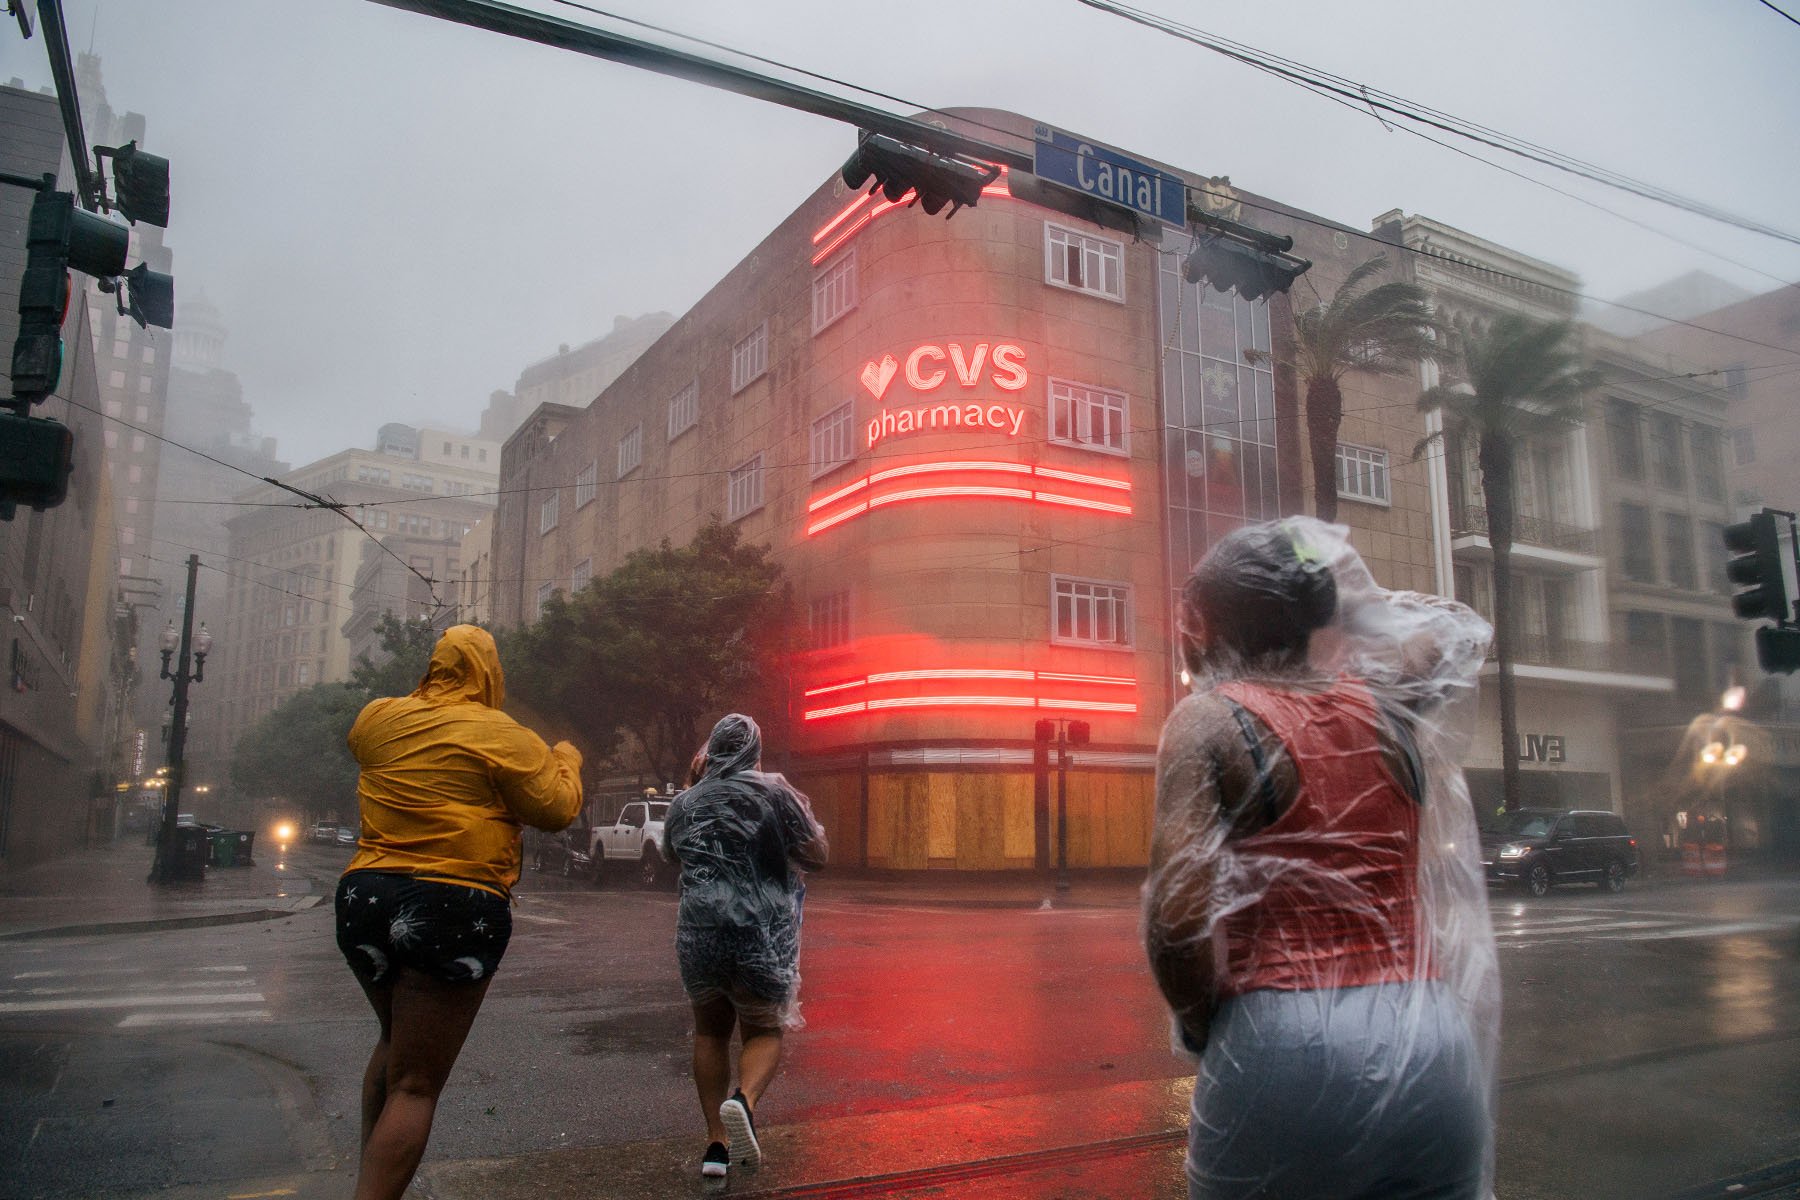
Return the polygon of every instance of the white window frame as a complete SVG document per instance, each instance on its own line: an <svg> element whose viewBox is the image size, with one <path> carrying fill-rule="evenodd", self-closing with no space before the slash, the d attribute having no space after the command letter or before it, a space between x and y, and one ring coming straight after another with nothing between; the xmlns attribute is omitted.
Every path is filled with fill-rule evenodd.
<svg viewBox="0 0 1800 1200"><path fill-rule="evenodd" d="M540 536L545 535L554 530L559 523L560 507L560 489L552 489L547 497L540 502Z"/></svg>
<svg viewBox="0 0 1800 1200"><path fill-rule="evenodd" d="M556 590L553 582L546 582L539 585L536 594L536 606L533 618L534 623L542 619L544 609Z"/></svg>
<svg viewBox="0 0 1800 1200"><path fill-rule="evenodd" d="M1336 444L1335 459L1338 498L1385 507L1392 507L1391 461L1387 450L1376 447L1341 442ZM1368 482L1369 490L1363 490L1356 485ZM1352 463L1357 469L1347 474L1347 467Z"/></svg>
<svg viewBox="0 0 1800 1200"><path fill-rule="evenodd" d="M694 427L698 419L698 394L697 383L691 383L672 397L669 403L668 420L668 440L672 442L681 434Z"/></svg>
<svg viewBox="0 0 1800 1200"><path fill-rule="evenodd" d="M814 278L812 289L812 331L816 335L856 308L859 300L855 247L852 246L827 262Z"/></svg>
<svg viewBox="0 0 1800 1200"><path fill-rule="evenodd" d="M640 424L624 435L619 441L617 449L618 467L618 478L623 479L638 467L642 461L642 425Z"/></svg>
<svg viewBox="0 0 1800 1200"><path fill-rule="evenodd" d="M571 594L579 593L592 579L592 561L591 557L582 560L576 564L572 571L571 578Z"/></svg>
<svg viewBox="0 0 1800 1200"><path fill-rule="evenodd" d="M1133 587L1127 582L1060 575L1052 575L1050 581L1050 639L1052 644L1129 651L1134 649L1135 632ZM1087 606L1089 625L1098 628L1099 608L1102 602L1114 608L1113 619L1122 636L1111 640L1075 633L1081 626L1081 615L1075 606ZM1062 600L1066 594L1071 606L1071 632L1066 634L1061 629Z"/></svg>
<svg viewBox="0 0 1800 1200"><path fill-rule="evenodd" d="M812 598L808 604L808 630L811 648L817 650L835 649L849 644L853 637L851 625L851 595L847 589L826 595ZM842 634L841 638L828 642L820 641L821 628L834 628Z"/></svg>
<svg viewBox="0 0 1800 1200"><path fill-rule="evenodd" d="M1051 378L1048 382L1049 441L1056 444L1120 456L1130 456L1130 398L1123 392L1067 379ZM1092 440L1095 410L1118 416L1118 445ZM1067 408L1069 436L1058 435L1060 412Z"/></svg>
<svg viewBox="0 0 1800 1200"><path fill-rule="evenodd" d="M1125 303L1124 243L1046 221L1044 228L1045 283L1079 293L1106 298L1121 303ZM1078 278L1071 279L1068 267L1071 248L1079 252ZM1117 285L1116 291L1106 288L1107 263L1112 265ZM1097 272L1099 285L1090 285L1088 281Z"/></svg>
<svg viewBox="0 0 1800 1200"><path fill-rule="evenodd" d="M853 460L855 456L854 435L854 403L848 401L812 422L810 434L810 478L817 478Z"/></svg>
<svg viewBox="0 0 1800 1200"><path fill-rule="evenodd" d="M733 346L731 353L731 391L734 396L768 371L768 328L766 320Z"/></svg>
<svg viewBox="0 0 1800 1200"><path fill-rule="evenodd" d="M764 479L763 456L761 452L728 471L727 487L727 519L734 520L746 516L762 508L764 504Z"/></svg>
<svg viewBox="0 0 1800 1200"><path fill-rule="evenodd" d="M594 500L597 492L597 462L591 462L575 477L574 490L575 508L578 510Z"/></svg>

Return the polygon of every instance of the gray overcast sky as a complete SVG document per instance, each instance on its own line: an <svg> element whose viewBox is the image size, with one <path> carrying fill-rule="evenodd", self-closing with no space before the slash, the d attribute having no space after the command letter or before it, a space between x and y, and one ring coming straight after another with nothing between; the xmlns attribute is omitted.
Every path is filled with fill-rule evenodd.
<svg viewBox="0 0 1800 1200"><path fill-rule="evenodd" d="M265 431L296 464L372 439L382 420L473 425L491 389L510 387L525 364L604 332L615 314L685 310L851 152L854 130L756 101L354 0L64 0L75 45L101 54L111 106L147 115L147 147L173 160L172 246L179 296L208 295L231 330L226 355ZM1359 227L1390 207L1427 215L1579 272L1593 296L1616 297L1698 267L1760 292L1775 282L1429 144L1196 47L1067 0L912 0L904 6L799 0L617 0L612 9L934 106L979 105L1011 109ZM1797 229L1800 28L1753 0L1514 0L1506 4L1293 0L1210 5L1138 0L1196 25L1783 227ZM1800 279L1800 246L1740 232L1510 159L1508 164L1787 281ZM43 45L0 29L0 76L47 84ZM615 22L546 0L532 6L611 28Z"/></svg>

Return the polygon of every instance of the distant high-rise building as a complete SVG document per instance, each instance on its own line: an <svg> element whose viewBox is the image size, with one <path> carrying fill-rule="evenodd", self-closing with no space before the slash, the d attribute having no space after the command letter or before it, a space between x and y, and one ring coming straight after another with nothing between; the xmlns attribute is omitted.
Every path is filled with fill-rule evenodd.
<svg viewBox="0 0 1800 1200"><path fill-rule="evenodd" d="M671 314L659 312L633 318L618 315L610 332L577 347L560 346L556 354L525 367L511 392L494 391L481 419L479 437L498 443L504 442L540 404L547 403L583 408L593 401L674 324Z"/></svg>

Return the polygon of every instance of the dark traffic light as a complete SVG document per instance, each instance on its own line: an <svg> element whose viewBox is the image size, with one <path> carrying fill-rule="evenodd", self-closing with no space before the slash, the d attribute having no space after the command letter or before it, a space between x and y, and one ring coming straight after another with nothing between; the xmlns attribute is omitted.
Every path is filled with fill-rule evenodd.
<svg viewBox="0 0 1800 1200"><path fill-rule="evenodd" d="M53 420L0 411L0 516L10 519L15 505L23 504L39 511L60 504L65 498L72 464L73 436L66 426Z"/></svg>
<svg viewBox="0 0 1800 1200"><path fill-rule="evenodd" d="M21 276L19 299L19 332L14 346L11 371L15 401L39 402L54 391L60 376L63 356L61 331L72 292L71 269L99 278L118 276L124 269L130 236L124 227L76 207L72 194L45 189L34 198L28 229L26 266Z"/></svg>
<svg viewBox="0 0 1800 1200"><path fill-rule="evenodd" d="M1755 637L1758 660L1764 671L1772 673L1792 673L1800 669L1800 630L1779 628L1772 626L1763 626L1756 629Z"/></svg>
<svg viewBox="0 0 1800 1200"><path fill-rule="evenodd" d="M138 150L135 140L115 148L95 147L95 155L100 158L113 158L114 207L133 224L141 220L150 225L167 227L170 199L169 163L167 159Z"/></svg>
<svg viewBox="0 0 1800 1200"><path fill-rule="evenodd" d="M1728 526L1723 531L1724 544L1731 555L1726 564L1726 574L1731 583L1740 587L1732 594L1732 606L1737 616L1746 619L1786 622L1789 616L1782 548L1774 513L1766 510L1752 516L1746 521Z"/></svg>
<svg viewBox="0 0 1800 1200"><path fill-rule="evenodd" d="M888 201L898 203L909 190L915 192L920 206L928 215L937 215L948 203L951 216L959 207L976 205L983 188L999 178L1000 168L989 164L977 164L946 156L879 134L864 132L857 149L841 170L845 185L858 191L868 184L870 192L879 189Z"/></svg>
<svg viewBox="0 0 1800 1200"><path fill-rule="evenodd" d="M1290 237L1271 238L1270 248L1260 248L1220 236L1209 236L1198 239L1184 262L1184 275L1188 282L1197 283L1203 279L1216 291L1234 291L1246 301L1255 301L1273 293L1286 292L1310 264L1284 253L1293 244Z"/></svg>

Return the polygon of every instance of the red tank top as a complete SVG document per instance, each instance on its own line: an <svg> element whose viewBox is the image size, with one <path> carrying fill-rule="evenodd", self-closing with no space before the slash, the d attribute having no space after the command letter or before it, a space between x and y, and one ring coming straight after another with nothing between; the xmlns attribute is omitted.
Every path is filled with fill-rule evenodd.
<svg viewBox="0 0 1800 1200"><path fill-rule="evenodd" d="M1291 807L1266 829L1231 842L1225 850L1234 865L1217 878L1215 901L1229 908L1219 925L1224 937L1224 969L1217 984L1221 997L1260 989L1311 990L1430 978L1434 973L1419 935L1417 879L1418 806L1397 782L1382 753L1382 719L1364 686L1342 679L1324 692L1290 691L1237 680L1215 689L1253 714L1281 740L1298 772L1299 791Z"/></svg>

